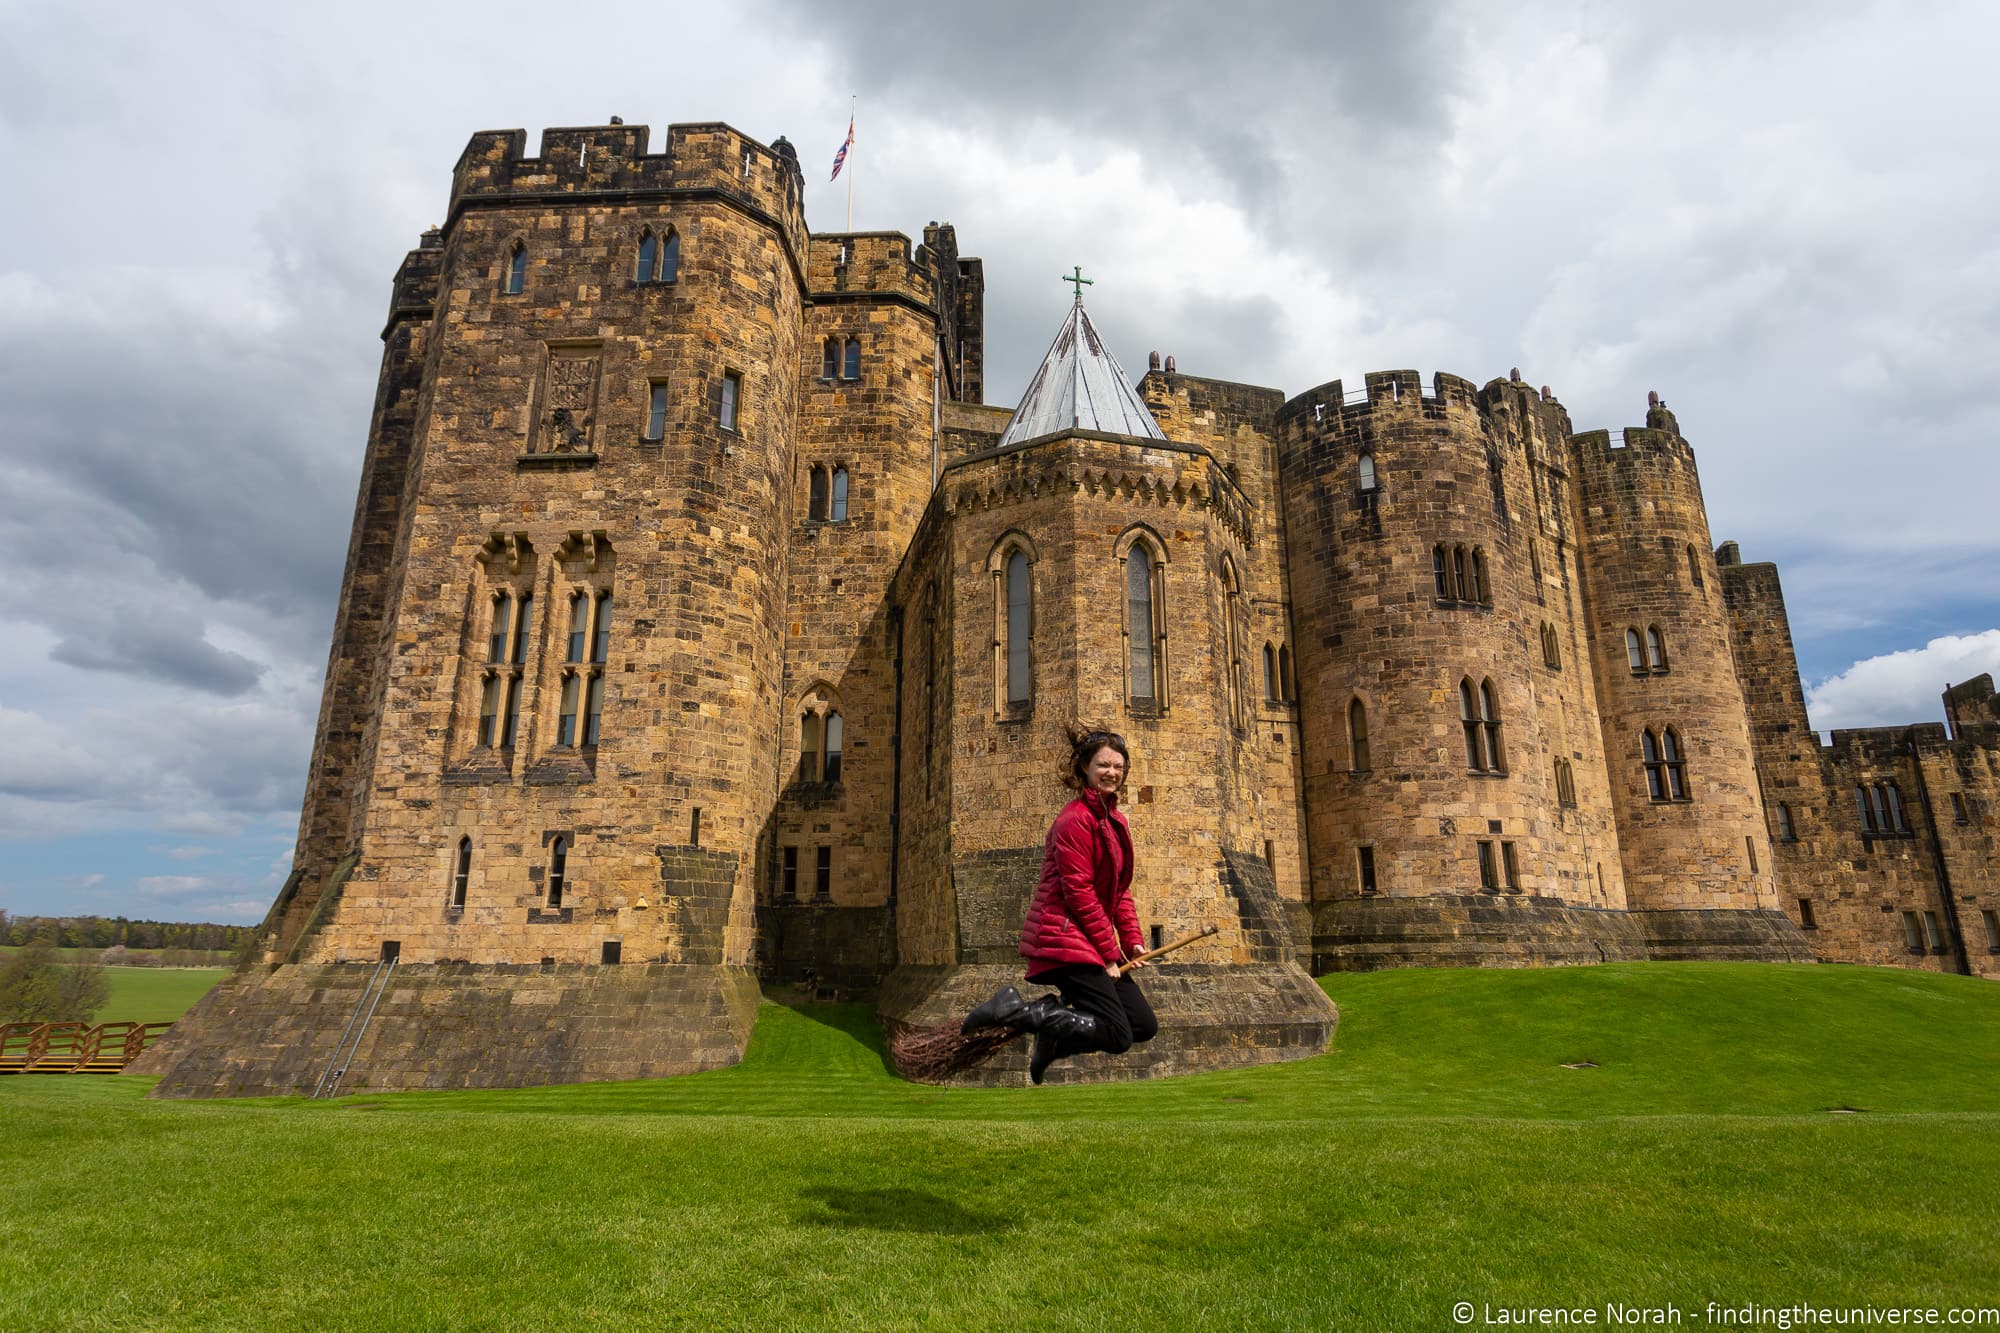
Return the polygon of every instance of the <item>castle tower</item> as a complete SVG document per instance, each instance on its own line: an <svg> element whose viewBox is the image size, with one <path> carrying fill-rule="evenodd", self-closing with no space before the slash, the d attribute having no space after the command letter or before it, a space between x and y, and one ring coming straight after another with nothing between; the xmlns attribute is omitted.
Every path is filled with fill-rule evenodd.
<svg viewBox="0 0 2000 1333"><path fill-rule="evenodd" d="M772 821L760 922L760 952L766 974L788 981L810 976L832 987L871 987L895 962L892 898L898 788L895 701L898 630L889 613L888 587L930 499L939 463L941 409L946 402L978 401L981 261L958 257L954 229L932 223L916 251L901 233L843 233L813 237L808 268L811 297L799 367L799 444L793 460L787 538L790 553L780 735L779 799Z"/></svg>
<svg viewBox="0 0 2000 1333"><path fill-rule="evenodd" d="M1571 439L1575 521L1608 776L1625 868L1627 906L1646 920L1652 956L1674 956L1673 937L1689 918L1667 914L1722 911L1761 915L1775 928L1781 923L1743 690L1731 654L1728 610L1711 548L1694 456L1670 412L1655 400L1645 428L1627 430L1617 444L1602 430ZM1788 948L1800 943L1786 922L1780 932ZM1699 945L1705 956L1717 956L1713 940Z"/></svg>
<svg viewBox="0 0 2000 1333"><path fill-rule="evenodd" d="M1600 781L1594 704L1571 587L1563 562L1566 470L1550 461L1564 424L1559 407L1498 382L1485 390L1441 373L1428 395L1414 372L1374 373L1351 401L1338 381L1290 400L1280 415L1280 453L1301 706L1302 786L1312 859L1315 967L1365 968L1407 962L1598 961L1603 932L1573 909L1622 906L1616 835Z"/></svg>
<svg viewBox="0 0 2000 1333"><path fill-rule="evenodd" d="M396 959L395 986L374 1002L344 1087L471 1086L646 1076L736 1060L754 1017L753 928L758 866L778 787L785 605L809 254L796 158L720 125L674 125L657 155L643 125L548 130L532 158L519 131L476 134L456 167L446 223L406 262L399 280L295 875L268 922L264 971L238 974L176 1030L161 1095L297 1091L315 1086L382 959Z"/></svg>
<svg viewBox="0 0 2000 1333"><path fill-rule="evenodd" d="M1006 428L989 446L949 461L894 591L903 628L903 813L917 832L902 841L897 918L900 966L884 984L879 1006L888 1022L924 1026L952 1022L1002 983L1020 979L1019 925L1039 879L1046 829L1069 793L1059 785L1070 722L1121 731L1133 751L1125 801L1135 838L1134 903L1154 942L1212 923L1221 934L1145 974L1145 987L1163 1021L1162 1037L1125 1055L1079 1062L1068 1077L1121 1077L1217 1067L1317 1053L1332 1034L1333 1008L1301 968L1284 905L1254 834L1257 715L1252 668L1251 506L1222 460L1202 446L1166 438L1076 302ZM1017 1051L971 1075L976 1080L1015 1079L1027 1053Z"/></svg>

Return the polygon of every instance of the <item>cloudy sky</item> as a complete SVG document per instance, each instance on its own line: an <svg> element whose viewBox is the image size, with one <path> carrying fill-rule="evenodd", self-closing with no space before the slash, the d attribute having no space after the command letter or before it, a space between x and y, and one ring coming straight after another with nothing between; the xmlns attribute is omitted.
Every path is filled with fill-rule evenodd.
<svg viewBox="0 0 2000 1333"><path fill-rule="evenodd" d="M236 921L259 917L284 875L296 822L393 272L422 229L441 219L451 166L473 130L600 123L716 120L800 147L815 229L842 228L846 193L824 179L859 94L854 226L910 232L944 219L987 265L989 400L1011 405L1064 311L1068 267L1084 265L1093 317L1129 369L1158 348L1188 372L1297 390L1402 366L1550 384L1582 429L1640 423L1648 389L1662 392L1698 450L1714 534L1781 565L1815 724L1823 729L1937 718L1942 685L2000 666L2000 197L1988 127L2000 121L2000 10L1989 4L1559 0L1536 4L1016 4L925 10L870 0L632 5L52 5L0 0L0 162L13 204L0 214L0 816L0 908Z"/></svg>

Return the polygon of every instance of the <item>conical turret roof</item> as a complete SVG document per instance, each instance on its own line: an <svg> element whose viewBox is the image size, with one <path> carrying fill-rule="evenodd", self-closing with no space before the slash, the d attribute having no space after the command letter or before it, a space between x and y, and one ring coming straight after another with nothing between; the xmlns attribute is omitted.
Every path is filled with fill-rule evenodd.
<svg viewBox="0 0 2000 1333"><path fill-rule="evenodd" d="M1107 347L1101 341L1082 304L1076 300L1000 440L998 448L1062 431L1080 429L1162 440L1166 438Z"/></svg>

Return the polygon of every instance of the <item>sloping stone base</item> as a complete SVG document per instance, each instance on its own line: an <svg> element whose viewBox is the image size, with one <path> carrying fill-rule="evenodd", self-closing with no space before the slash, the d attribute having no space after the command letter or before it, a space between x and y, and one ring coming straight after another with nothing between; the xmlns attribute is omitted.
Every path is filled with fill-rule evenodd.
<svg viewBox="0 0 2000 1333"><path fill-rule="evenodd" d="M1584 907L1534 896L1477 894L1348 899L1316 904L1313 910L1312 954L1314 972L1361 971L1403 966L1538 966L1655 960L1816 961L1810 943L1783 912L1703 910L1623 911Z"/></svg>
<svg viewBox="0 0 2000 1333"><path fill-rule="evenodd" d="M1202 1072L1311 1057L1327 1050L1339 1016L1333 1004L1300 966L1288 963L1233 965L1163 963L1141 971L1136 978L1161 1022L1156 1039L1119 1056L1094 1054L1061 1061L1048 1072L1048 1083L1103 1082ZM1052 988L1024 983L1020 963L900 968L885 981L878 995L878 1011L887 1029L957 1027L967 1013L1005 984L1014 984L1031 1000ZM1026 1083L1032 1039L1023 1037L985 1064L950 1080L955 1085L1011 1086Z"/></svg>
<svg viewBox="0 0 2000 1333"><path fill-rule="evenodd" d="M341 1093L421 1089L513 1087L658 1077L732 1065L740 1060L754 1024L760 989L747 969L692 965L479 965L447 963L398 966L338 1086ZM163 1075L151 1096L167 1098L310 1095L320 1081L375 969L375 964L292 964L227 978L175 1025L164 1041L127 1069L131 1073Z"/></svg>

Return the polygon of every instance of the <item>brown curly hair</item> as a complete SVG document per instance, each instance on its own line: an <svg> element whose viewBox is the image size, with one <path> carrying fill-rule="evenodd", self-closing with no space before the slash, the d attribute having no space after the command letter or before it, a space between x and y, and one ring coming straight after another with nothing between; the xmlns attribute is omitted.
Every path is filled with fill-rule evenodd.
<svg viewBox="0 0 2000 1333"><path fill-rule="evenodd" d="M1070 747L1070 753L1061 780L1064 786L1073 791L1083 792L1088 785L1084 775L1089 763L1102 748L1110 747L1124 759L1129 773L1131 758L1123 735L1100 729L1085 729L1072 723L1065 728Z"/></svg>

